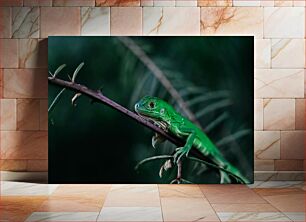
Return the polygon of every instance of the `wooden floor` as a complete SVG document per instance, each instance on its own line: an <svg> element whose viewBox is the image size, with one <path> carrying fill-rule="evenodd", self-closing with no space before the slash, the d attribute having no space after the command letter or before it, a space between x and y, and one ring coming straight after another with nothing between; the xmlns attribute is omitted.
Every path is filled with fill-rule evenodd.
<svg viewBox="0 0 306 222"><path fill-rule="evenodd" d="M305 221L305 189L302 182L267 182L263 183L257 182L253 186L237 185L122 185L53 185L15 182L1 181L0 221L126 221L253 221Z"/></svg>

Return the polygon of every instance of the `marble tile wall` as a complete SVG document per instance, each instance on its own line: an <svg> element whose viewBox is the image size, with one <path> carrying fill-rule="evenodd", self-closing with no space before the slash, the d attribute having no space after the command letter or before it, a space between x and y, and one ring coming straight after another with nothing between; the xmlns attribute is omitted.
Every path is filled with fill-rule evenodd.
<svg viewBox="0 0 306 222"><path fill-rule="evenodd" d="M305 108L305 1L300 0L143 0L0 0L0 120L1 170L22 171L47 171L47 43L46 38L50 35L155 35L193 35L198 36L217 35L255 35L255 40L255 148L254 153L255 161L256 179L294 180L301 179L304 166ZM176 205L164 199L161 203ZM151 212L157 210L152 206Z"/></svg>

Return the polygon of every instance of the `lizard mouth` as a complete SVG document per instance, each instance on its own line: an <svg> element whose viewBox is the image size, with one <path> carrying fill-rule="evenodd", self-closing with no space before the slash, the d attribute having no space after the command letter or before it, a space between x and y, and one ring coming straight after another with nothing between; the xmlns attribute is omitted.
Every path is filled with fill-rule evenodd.
<svg viewBox="0 0 306 222"><path fill-rule="evenodd" d="M150 116L148 116L142 113L140 113L136 111L137 114L151 123L160 128L164 130L165 131L167 131L168 127L168 124L166 122L158 120L155 119Z"/></svg>

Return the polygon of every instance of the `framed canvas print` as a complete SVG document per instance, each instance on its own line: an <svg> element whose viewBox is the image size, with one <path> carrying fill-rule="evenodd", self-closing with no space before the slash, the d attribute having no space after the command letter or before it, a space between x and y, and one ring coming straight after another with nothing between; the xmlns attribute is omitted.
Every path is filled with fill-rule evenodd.
<svg viewBox="0 0 306 222"><path fill-rule="evenodd" d="M58 37L48 38L49 86L49 183L180 183L214 184L225 183L240 183L247 184L253 182L254 124L254 36L184 37Z"/></svg>

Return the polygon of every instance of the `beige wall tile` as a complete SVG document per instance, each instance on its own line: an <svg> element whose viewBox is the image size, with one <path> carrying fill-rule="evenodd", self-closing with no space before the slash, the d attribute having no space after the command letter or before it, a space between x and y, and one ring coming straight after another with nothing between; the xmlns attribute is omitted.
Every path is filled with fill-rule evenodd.
<svg viewBox="0 0 306 222"><path fill-rule="evenodd" d="M261 203L259 204L212 204L212 205L216 212L225 213L223 212L227 212L234 213L232 212L238 213L235 215L235 214L231 216L230 220L233 221L235 216L238 216L237 214L241 213L243 216L247 216L242 218L246 220L247 217L249 222L250 220L250 219L247 215L248 213L246 212L251 212L248 214L252 215L252 213L256 212L257 216L259 212L275 212L279 211L270 204L266 203ZM239 220L237 217L235 219Z"/></svg>
<svg viewBox="0 0 306 222"><path fill-rule="evenodd" d="M143 34L146 35L200 35L200 8L194 7L144 7L143 10Z"/></svg>
<svg viewBox="0 0 306 222"><path fill-rule="evenodd" d="M0 99L3 98L3 69L0 69Z"/></svg>
<svg viewBox="0 0 306 222"><path fill-rule="evenodd" d="M26 171L27 169L27 161L25 160L13 160L9 159L5 160L1 159L0 162L0 170L5 171Z"/></svg>
<svg viewBox="0 0 306 222"><path fill-rule="evenodd" d="M267 38L304 38L305 24L305 9L298 7L265 7L264 10L264 37Z"/></svg>
<svg viewBox="0 0 306 222"><path fill-rule="evenodd" d="M260 171L256 171L254 175L254 180L261 181L303 181L304 179L304 173L300 171Z"/></svg>
<svg viewBox="0 0 306 222"><path fill-rule="evenodd" d="M12 10L12 37L15 38L38 38L39 36L39 30L40 12L38 7L13 7Z"/></svg>
<svg viewBox="0 0 306 222"><path fill-rule="evenodd" d="M0 68L18 68L18 40L12 39L0 39Z"/></svg>
<svg viewBox="0 0 306 222"><path fill-rule="evenodd" d="M45 160L27 160L27 171L33 171L31 172L35 171L38 172L42 171L40 172L48 171L48 161L47 159Z"/></svg>
<svg viewBox="0 0 306 222"><path fill-rule="evenodd" d="M255 76L256 84L256 90L255 90L257 98L303 98L304 94L304 84L303 86L304 78L304 69L257 69Z"/></svg>
<svg viewBox="0 0 306 222"><path fill-rule="evenodd" d="M210 7L217 6L222 7L231 6L233 5L233 1L231 0L198 0L198 6L206 6L204 7L212 6Z"/></svg>
<svg viewBox="0 0 306 222"><path fill-rule="evenodd" d="M140 0L106 0L108 1L104 0L96 0L96 6L140 6Z"/></svg>
<svg viewBox="0 0 306 222"><path fill-rule="evenodd" d="M305 128L305 99L296 99L295 102L295 129L300 130L306 129Z"/></svg>
<svg viewBox="0 0 306 222"><path fill-rule="evenodd" d="M142 33L142 8L140 7L112 7L111 10L111 35L141 35Z"/></svg>
<svg viewBox="0 0 306 222"><path fill-rule="evenodd" d="M118 185L112 185L112 187L106 198L104 205L106 207L159 207L160 205L160 200L157 185L150 184L144 185L122 185L116 184Z"/></svg>
<svg viewBox="0 0 306 222"><path fill-rule="evenodd" d="M24 4L24 6L52 6L52 0L23 0Z"/></svg>
<svg viewBox="0 0 306 222"><path fill-rule="evenodd" d="M103 202L109 192L112 185L108 184L61 184L52 194L53 197L76 197L85 196L94 199L103 199Z"/></svg>
<svg viewBox="0 0 306 222"><path fill-rule="evenodd" d="M293 5L296 7L305 7L306 6L306 2L303 0L293 0Z"/></svg>
<svg viewBox="0 0 306 222"><path fill-rule="evenodd" d="M263 9L259 7L201 7L201 34L206 35L216 34L218 35L229 34L233 35L235 34L240 35L242 34L255 35L256 38L261 38L263 35Z"/></svg>
<svg viewBox="0 0 306 222"><path fill-rule="evenodd" d="M153 0L141 0L140 4L142 5L140 6L153 6Z"/></svg>
<svg viewBox="0 0 306 222"><path fill-rule="evenodd" d="M1 220L8 221L8 220L13 221L25 221L33 211L37 209L43 202L45 200L49 197L45 196L35 196L33 199L33 196L25 196L17 195L19 196L14 195L16 196L1 196L1 204L3 203L7 203L4 208L1 212ZM35 184L27 184L25 187L31 187L30 190L35 190L37 186L38 186L40 190L40 186ZM48 188L42 188L43 191L39 190L38 189L38 193L48 193ZM16 189L20 191L19 187ZM15 191L13 187L13 192ZM40 185L43 186L45 185ZM25 189L28 190L27 188ZM9 193L11 192L10 190Z"/></svg>
<svg viewBox="0 0 306 222"><path fill-rule="evenodd" d="M304 69L304 99L306 96L306 69ZM306 61L306 58L305 59Z"/></svg>
<svg viewBox="0 0 306 222"><path fill-rule="evenodd" d="M261 5L261 1L259 0L233 0L233 6L249 6L247 7L255 6L259 7Z"/></svg>
<svg viewBox="0 0 306 222"><path fill-rule="evenodd" d="M256 62L256 68L270 68L271 66L271 40L269 39L256 39L256 59L255 64Z"/></svg>
<svg viewBox="0 0 306 222"><path fill-rule="evenodd" d="M81 10L81 35L110 35L110 8L108 7L82 7Z"/></svg>
<svg viewBox="0 0 306 222"><path fill-rule="evenodd" d="M305 43L304 39L272 39L272 67L275 68L304 68L305 56Z"/></svg>
<svg viewBox="0 0 306 222"><path fill-rule="evenodd" d="M273 171L274 169L274 160L255 160L254 163L254 170L257 171Z"/></svg>
<svg viewBox="0 0 306 222"><path fill-rule="evenodd" d="M266 6L264 7L270 6L274 6L274 0L261 0L261 6Z"/></svg>
<svg viewBox="0 0 306 222"><path fill-rule="evenodd" d="M267 195L262 195L266 201L267 201L274 206L279 210L282 212L304 212L305 206L305 191L301 189L294 189L290 188L290 189L281 188L275 189L274 188L272 193L271 191L267 192ZM258 191L265 191L266 190L262 189ZM296 221L298 220L293 220Z"/></svg>
<svg viewBox="0 0 306 222"><path fill-rule="evenodd" d="M277 7L282 7L282 6L284 7L289 6L287 7L293 6L293 0L274 0L274 6Z"/></svg>
<svg viewBox="0 0 306 222"><path fill-rule="evenodd" d="M41 10L41 38L45 38L52 35L80 35L80 8L76 7L42 7Z"/></svg>
<svg viewBox="0 0 306 222"><path fill-rule="evenodd" d="M304 167L303 160L275 160L275 170L278 171L303 171L304 169Z"/></svg>
<svg viewBox="0 0 306 222"><path fill-rule="evenodd" d="M44 212L48 211L55 212L73 212L74 216L80 221L89 220L93 221L95 219L88 219L91 218L95 218L96 220L97 214L93 217L84 217L84 219L81 217L75 215L84 212L96 212L100 210L101 210L103 203L103 198L100 198L100 200L96 197L95 199L82 196L83 197L77 196L79 197L72 196L71 198L71 196L67 198L59 197L51 195L48 199L41 204L41 205L37 210L37 211ZM55 217L59 220L66 218L64 217ZM117 213L113 213L113 215L117 215ZM107 220L110 221L112 220Z"/></svg>
<svg viewBox="0 0 306 222"><path fill-rule="evenodd" d="M40 130L48 130L48 100L44 99L46 100L40 100L40 125L39 123L40 127Z"/></svg>
<svg viewBox="0 0 306 222"><path fill-rule="evenodd" d="M36 99L18 99L17 102L17 130L39 130L39 121L40 105L40 101Z"/></svg>
<svg viewBox="0 0 306 222"><path fill-rule="evenodd" d="M236 184L229 184L225 186L223 185L199 185L205 196L211 204L233 204L237 203L242 204L242 203L246 204L255 203L266 203L264 200L251 189L248 186Z"/></svg>
<svg viewBox="0 0 306 222"><path fill-rule="evenodd" d="M264 130L279 130L294 129L295 127L295 100L293 99L264 99Z"/></svg>
<svg viewBox="0 0 306 222"><path fill-rule="evenodd" d="M46 39L42 40L34 39L20 39L19 42L19 68L47 68L48 62L47 56L48 52L47 41Z"/></svg>
<svg viewBox="0 0 306 222"><path fill-rule="evenodd" d="M16 130L16 100L14 99L0 99L0 129L3 130Z"/></svg>
<svg viewBox="0 0 306 222"><path fill-rule="evenodd" d="M175 6L175 0L153 0L153 3L154 7L163 7L168 6L170 7L173 6L171 7Z"/></svg>
<svg viewBox="0 0 306 222"><path fill-rule="evenodd" d="M172 197L168 198L161 198L161 205L163 213L163 217L164 221L195 221L201 218L201 221L219 221L219 220L213 209L205 198L185 198ZM184 210L182 211L180 207L180 206L184 205Z"/></svg>
<svg viewBox="0 0 306 222"><path fill-rule="evenodd" d="M303 159L305 158L304 154L305 142L305 132L303 131L282 131L281 134L281 159Z"/></svg>
<svg viewBox="0 0 306 222"><path fill-rule="evenodd" d="M4 69L4 97L7 98L47 98L48 92L48 87L47 76L48 74L46 69Z"/></svg>
<svg viewBox="0 0 306 222"><path fill-rule="evenodd" d="M159 189L159 196L162 198L179 198L204 198L204 196L198 185L191 185L187 184L183 186L176 184L170 184L172 185L166 184L161 184L163 185L158 185Z"/></svg>
<svg viewBox="0 0 306 222"><path fill-rule="evenodd" d="M1 0L0 3L0 7L13 6L22 6L23 2L23 0Z"/></svg>
<svg viewBox="0 0 306 222"><path fill-rule="evenodd" d="M2 158L7 159L47 159L47 152L48 154L47 145L48 141L47 136L47 132L45 131L1 131L1 154Z"/></svg>
<svg viewBox="0 0 306 222"><path fill-rule="evenodd" d="M53 6L95 6L95 0L53 0Z"/></svg>
<svg viewBox="0 0 306 222"><path fill-rule="evenodd" d="M197 0L176 0L175 3L176 6L189 7L193 6L197 6Z"/></svg>
<svg viewBox="0 0 306 222"><path fill-rule="evenodd" d="M255 157L257 159L266 159L271 160L276 159L280 159L280 132L278 131L255 131L255 147L254 145Z"/></svg>
<svg viewBox="0 0 306 222"><path fill-rule="evenodd" d="M11 8L9 7L1 7L0 10L0 38L10 38L11 36Z"/></svg>
<svg viewBox="0 0 306 222"><path fill-rule="evenodd" d="M255 118L254 124L255 130L263 130L263 100L261 99L255 99L255 114L254 118Z"/></svg>

